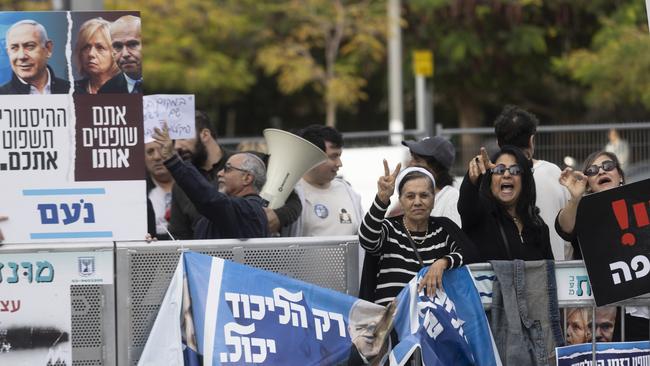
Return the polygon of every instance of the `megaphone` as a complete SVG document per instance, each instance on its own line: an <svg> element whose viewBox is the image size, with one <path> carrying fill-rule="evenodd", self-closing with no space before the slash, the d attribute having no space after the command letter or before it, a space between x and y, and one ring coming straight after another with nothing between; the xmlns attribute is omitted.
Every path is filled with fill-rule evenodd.
<svg viewBox="0 0 650 366"><path fill-rule="evenodd" d="M287 198L300 178L309 170L315 166L327 160L327 155L319 148L310 142L300 137L285 131L277 129L265 129L263 132L267 144L268 152L270 156L267 168L266 182L259 195L268 202L268 207L274 209L278 208L283 206Z"/></svg>

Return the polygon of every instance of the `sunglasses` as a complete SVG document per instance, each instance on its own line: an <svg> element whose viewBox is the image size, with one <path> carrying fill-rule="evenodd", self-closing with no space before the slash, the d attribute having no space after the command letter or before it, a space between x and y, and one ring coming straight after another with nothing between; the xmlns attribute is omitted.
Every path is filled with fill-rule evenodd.
<svg viewBox="0 0 650 366"><path fill-rule="evenodd" d="M246 173L251 173L247 170L243 169L232 166L230 163L226 163L223 169L224 171L224 173L228 173L233 170L234 170Z"/></svg>
<svg viewBox="0 0 650 366"><path fill-rule="evenodd" d="M601 168L605 171L608 172L614 170L617 166L617 164L613 161L611 160L607 160L602 162L603 163L599 166L594 164L586 168L583 173L588 177L595 176L598 174Z"/></svg>
<svg viewBox="0 0 650 366"><path fill-rule="evenodd" d="M490 172L497 175L501 175L505 174L505 171L509 171L510 175L516 176L521 175L522 171L521 167L517 164L512 165L509 167L507 167L503 164L498 164L498 165L491 169Z"/></svg>

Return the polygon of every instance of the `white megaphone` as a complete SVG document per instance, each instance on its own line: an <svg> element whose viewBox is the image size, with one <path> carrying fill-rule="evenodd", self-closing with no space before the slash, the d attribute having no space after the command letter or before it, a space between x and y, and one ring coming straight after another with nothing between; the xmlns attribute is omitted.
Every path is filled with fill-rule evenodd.
<svg viewBox="0 0 650 366"><path fill-rule="evenodd" d="M274 209L278 208L283 206L287 198L300 178L309 170L315 166L327 160L327 155L319 148L310 142L300 137L285 131L277 129L265 129L263 132L267 145L270 157L267 167L266 182L259 195L268 202L268 207Z"/></svg>

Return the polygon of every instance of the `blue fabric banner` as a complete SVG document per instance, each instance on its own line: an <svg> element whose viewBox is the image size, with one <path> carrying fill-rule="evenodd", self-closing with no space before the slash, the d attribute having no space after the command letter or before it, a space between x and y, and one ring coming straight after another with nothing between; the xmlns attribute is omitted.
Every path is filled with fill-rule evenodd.
<svg viewBox="0 0 650 366"><path fill-rule="evenodd" d="M168 364L170 360L183 360L183 365L248 365L253 364L276 365L381 365L389 356L389 332L394 328L402 341L394 347L390 356L390 365L404 365L415 349L420 349L424 365L500 365L479 297L468 270L463 268L446 272L442 282L448 291L439 290L433 299L416 292L418 278L426 273L425 268L408 285L388 308L284 276L201 254L186 251L182 256L138 365Z"/></svg>

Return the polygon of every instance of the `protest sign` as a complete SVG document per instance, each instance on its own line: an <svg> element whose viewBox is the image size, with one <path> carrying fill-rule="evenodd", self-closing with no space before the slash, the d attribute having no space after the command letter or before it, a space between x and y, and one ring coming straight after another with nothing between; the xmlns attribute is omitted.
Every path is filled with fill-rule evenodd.
<svg viewBox="0 0 650 366"><path fill-rule="evenodd" d="M641 341L639 342L600 342L595 344L596 350L596 362L593 363L592 343L586 343L556 348L556 366L586 366L588 365L599 366L622 365L637 366L650 364L650 341Z"/></svg>
<svg viewBox="0 0 650 366"><path fill-rule="evenodd" d="M186 139L195 138L195 114L194 95L148 95L143 97L144 129L144 135L145 141L152 140L153 128L162 128L165 123L169 130L169 134L172 139Z"/></svg>
<svg viewBox="0 0 650 366"><path fill-rule="evenodd" d="M123 89L116 88L104 94L89 94L90 90L101 93L102 88L92 89L88 66L81 55L88 24L98 24L108 31L111 23L124 19L139 23L139 14L132 12L1 12L0 26L8 30L0 35L9 47L0 49L0 170L2 176L3 198L0 202L0 214L10 217L0 225L7 243L106 240L130 240L142 238L146 232L146 211L144 151L142 120L142 95L128 85L127 74L121 72L111 56L114 75L105 85L122 83ZM52 55L29 68L16 66L19 44L14 41L14 34L26 31L30 34L40 34L33 29L43 29L50 41L43 44L39 41L35 47L50 51Z"/></svg>
<svg viewBox="0 0 650 366"><path fill-rule="evenodd" d="M72 365L72 325L70 285L104 285L113 283L113 252L108 251L46 253L5 253L0 256L0 365Z"/></svg>
<svg viewBox="0 0 650 366"><path fill-rule="evenodd" d="M576 220L576 232L585 263L596 304L600 306L627 299L650 292L650 221L648 211L648 202L650 198L650 180L645 180L601 192L588 195L582 198L579 204Z"/></svg>

